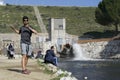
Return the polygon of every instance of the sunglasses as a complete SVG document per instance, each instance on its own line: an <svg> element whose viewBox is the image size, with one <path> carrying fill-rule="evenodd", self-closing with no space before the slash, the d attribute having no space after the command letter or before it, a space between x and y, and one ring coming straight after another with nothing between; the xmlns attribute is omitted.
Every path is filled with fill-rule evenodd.
<svg viewBox="0 0 120 80"><path fill-rule="evenodd" d="M28 21L28 19L24 19L23 21Z"/></svg>

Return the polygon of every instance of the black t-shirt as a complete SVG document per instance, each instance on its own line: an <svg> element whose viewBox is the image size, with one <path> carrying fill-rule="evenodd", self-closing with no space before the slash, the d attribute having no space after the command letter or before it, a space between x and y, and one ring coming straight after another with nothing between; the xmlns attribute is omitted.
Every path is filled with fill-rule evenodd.
<svg viewBox="0 0 120 80"><path fill-rule="evenodd" d="M31 44L31 36L33 32L27 27L22 26L19 31L19 34L21 34L21 43L30 44Z"/></svg>

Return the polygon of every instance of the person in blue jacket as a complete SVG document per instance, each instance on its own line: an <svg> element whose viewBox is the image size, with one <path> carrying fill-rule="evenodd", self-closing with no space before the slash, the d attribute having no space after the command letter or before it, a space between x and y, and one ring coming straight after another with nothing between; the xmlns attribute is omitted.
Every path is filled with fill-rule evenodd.
<svg viewBox="0 0 120 80"><path fill-rule="evenodd" d="M57 58L54 52L54 46L51 46L51 49L47 50L46 53L44 60L44 63L50 63L56 66L57 66L57 62L58 64L57 59Z"/></svg>

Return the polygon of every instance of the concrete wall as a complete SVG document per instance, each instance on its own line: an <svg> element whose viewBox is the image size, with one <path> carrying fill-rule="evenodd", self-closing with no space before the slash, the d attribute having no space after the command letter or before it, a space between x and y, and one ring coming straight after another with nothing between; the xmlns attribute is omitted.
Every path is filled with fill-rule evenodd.
<svg viewBox="0 0 120 80"><path fill-rule="evenodd" d="M80 45L82 48L82 54L86 57L96 59L100 59L98 58L102 59L101 58L105 59L112 58L120 58L120 41L118 40L110 40L112 41L107 41L93 42L89 42L81 44Z"/></svg>
<svg viewBox="0 0 120 80"><path fill-rule="evenodd" d="M66 26L65 23L65 19L53 19L52 17L51 22L51 33L50 31L51 35L51 39L52 43L57 43L61 44L65 43L65 37L66 31L65 30Z"/></svg>
<svg viewBox="0 0 120 80"><path fill-rule="evenodd" d="M15 49L16 54L17 53L20 53L21 52L20 47L20 35L15 33L3 33L5 34L0 34L0 46L1 44L0 48L3 54L4 52L5 54L6 49L6 45L10 43L12 43ZM43 42L40 42L36 40L40 37L44 37L44 38L48 37L48 34L44 34L40 33L38 35L32 34L31 41L34 49L35 47L36 49L41 47Z"/></svg>

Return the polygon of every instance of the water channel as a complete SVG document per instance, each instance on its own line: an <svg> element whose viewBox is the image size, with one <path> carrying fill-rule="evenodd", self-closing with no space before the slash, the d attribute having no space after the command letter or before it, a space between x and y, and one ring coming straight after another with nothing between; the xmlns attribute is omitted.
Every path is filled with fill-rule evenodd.
<svg viewBox="0 0 120 80"><path fill-rule="evenodd" d="M73 76L74 76L79 80L85 80L85 77L87 77L87 80L120 80L120 75L119 77L120 73L120 61L118 60L98 60L92 61L94 60L90 61L85 61L80 60L76 61L60 61L59 63L59 67L64 70L66 70L70 72L72 72Z"/></svg>
<svg viewBox="0 0 120 80"><path fill-rule="evenodd" d="M88 59L83 56L82 57L82 53L80 47L77 45L73 45L79 49L75 49L76 53L79 53L75 55L75 58L71 59L64 59L66 58L59 59L59 68L60 68L64 70L68 70L66 71L72 72L73 76L74 76L79 80L120 80L120 60L118 59Z"/></svg>

